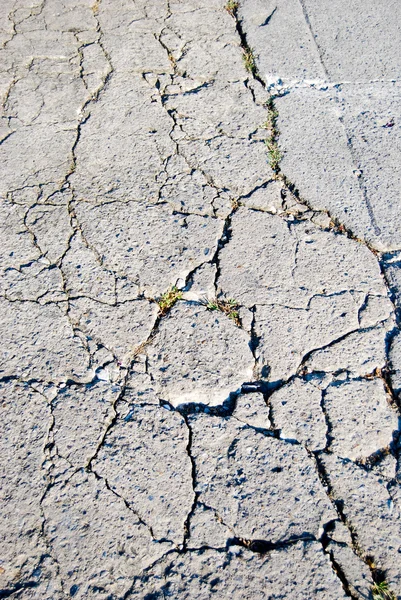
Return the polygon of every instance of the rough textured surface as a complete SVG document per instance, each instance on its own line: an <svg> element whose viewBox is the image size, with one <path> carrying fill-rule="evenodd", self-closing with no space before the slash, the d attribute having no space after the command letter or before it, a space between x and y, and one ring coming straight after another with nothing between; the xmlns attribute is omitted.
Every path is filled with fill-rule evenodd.
<svg viewBox="0 0 401 600"><path fill-rule="evenodd" d="M222 520L215 510L202 504L197 504L191 515L190 526L190 533L189 548L225 548L228 540L233 535L232 531Z"/></svg>
<svg viewBox="0 0 401 600"><path fill-rule="evenodd" d="M165 206L149 206L136 202L114 203L93 206L87 203L81 203L77 209L77 214L89 244L95 248L105 266L115 272L127 276L130 280L138 285L141 292L151 296L158 296L181 278L185 280L189 273L204 262L211 260L219 237L222 232L222 221L196 215L186 215L175 214ZM159 235L153 236L151 232L156 229Z"/></svg>
<svg viewBox="0 0 401 600"><path fill-rule="evenodd" d="M359 600L363 600L370 597L373 584L373 580L369 568L364 562L349 546L342 543L330 542L326 550L330 552L331 558L335 561L336 569L344 574L349 586L349 592Z"/></svg>
<svg viewBox="0 0 401 600"><path fill-rule="evenodd" d="M235 325L226 315L219 311L211 311L199 305L187 305L179 303L162 322L148 351L150 372L155 380L159 396L176 406L186 403L197 403L209 405L218 405L223 403L231 393L236 391L244 381L251 380L254 361L249 345L249 335ZM185 353L182 345L181 340L185 340Z"/></svg>
<svg viewBox="0 0 401 600"><path fill-rule="evenodd" d="M280 143L284 155L282 168L290 179L297 182L301 193L315 209L326 209L348 227L357 236L363 238L379 250L396 250L401 242L398 228L395 223L397 212L390 198L400 192L391 175L400 154L398 129L399 125L384 127L393 119L399 124L399 90L396 83L363 85L362 90L355 90L355 86L344 84L339 91L335 88L324 91L307 88L293 89L290 94L278 100L277 105L280 115L279 127L281 132Z"/></svg>
<svg viewBox="0 0 401 600"><path fill-rule="evenodd" d="M348 460L341 460L331 455L323 458L324 465L329 474L329 479L334 498L343 500L343 512L351 528L356 534L363 556L375 556L375 562L379 568L385 569L389 581L398 596L401 594L401 585L399 568L400 540L400 507L394 503L388 489L385 480L381 477L366 471Z"/></svg>
<svg viewBox="0 0 401 600"><path fill-rule="evenodd" d="M190 460L186 453L188 442L188 431L182 418L178 415L162 408L133 405L127 414L121 415L106 439L93 464L93 469L108 481L110 488L125 499L127 503L151 529L156 539L168 539L179 545L182 541L185 519L191 508L193 497ZM172 489L180 492L172 494Z"/></svg>
<svg viewBox="0 0 401 600"><path fill-rule="evenodd" d="M24 600L234 599L371 600L373 583L386 581L393 600L401 598L401 443L400 432L401 366L400 311L401 307L400 166L400 6L398 2L295 0L5 0L0 3L0 408L0 597Z"/></svg>
<svg viewBox="0 0 401 600"><path fill-rule="evenodd" d="M76 336L64 310L56 304L50 304L43 306L35 302L10 302L6 300L1 300L2 310L1 328L2 348L0 371L2 377L16 376L27 380L31 378L48 381L59 381L70 377L74 379L84 376L89 366L89 356L80 338ZM23 354L19 352L23 347Z"/></svg>
<svg viewBox="0 0 401 600"><path fill-rule="evenodd" d="M355 376L363 377L371 374L376 370L380 370L384 368L386 363L386 350L385 345L387 330L387 326L382 326L352 333L340 340L340 341L320 350L314 351L306 362L306 366L309 370L328 373L338 373L342 371L346 371Z"/></svg>
<svg viewBox="0 0 401 600"><path fill-rule="evenodd" d="M317 543L298 543L278 551L273 551L263 558L234 546L227 555L208 549L205 553L191 552L183 557L171 555L160 563L145 576L143 581L136 582L128 598L164 598L166 594L188 600L195 597L207 599L216 597L229 598L237 595L251 600L266 597L274 599L283 598L295 599L301 597L339 600L346 597L328 562ZM305 565L308 565L308 574L305 574Z"/></svg>
<svg viewBox="0 0 401 600"><path fill-rule="evenodd" d="M98 591L105 598L111 593L118 597L123 595L130 586L130 579L162 555L165 550L169 548L169 544L157 543L153 540L150 531L126 505L123 500L111 492L103 481L97 479L93 474L87 475L79 471L67 483L53 486L46 496L43 505L46 522L45 532L60 568L62 578L69 589L75 585L77 589L77 597L84 597L88 594L93 595ZM108 523L107 534L104 527L104 518L106 514Z"/></svg>
<svg viewBox="0 0 401 600"><path fill-rule="evenodd" d="M232 528L238 538L266 540L274 543L304 537L318 537L322 525L337 516L320 483L315 465L301 446L286 443L217 417L201 415L190 420L193 437L192 451L196 467L199 500L214 508L226 524Z"/></svg>
<svg viewBox="0 0 401 600"><path fill-rule="evenodd" d="M241 209L232 218L230 244L224 246L220 253L220 275L217 285L227 297L234 297L250 308L255 307L255 331L259 341L257 352L261 376L267 370L272 381L285 379L294 374L302 362L311 352L330 345L361 327L375 326L391 314L391 308L380 272L374 257L367 248L340 235L322 231L310 223L286 221L278 216ZM247 253L242 252L246 245Z"/></svg>
<svg viewBox="0 0 401 600"><path fill-rule="evenodd" d="M114 417L114 404L119 396L120 390L119 386L114 386L107 382L99 381L93 384L78 386L69 386L62 389L52 402L52 414L54 421L52 432L54 448L58 455L62 457L76 467L86 466L90 460L96 453L98 445L104 433ZM72 421L71 415L76 416Z"/></svg>
<svg viewBox="0 0 401 600"><path fill-rule="evenodd" d="M338 1L323 11L319 0L292 0L288 2L249 0L240 5L240 16L249 46L253 47L261 77L273 94L277 94L276 105L279 114L280 148L283 153L282 171L297 187L308 205L316 209L326 209L356 234L380 250L398 250L401 240L397 226L398 206L391 199L400 194L398 173L400 152L399 135L400 120L399 55L393 50L401 36L399 25L400 8L397 2L388 2L384 8L372 0L357 0L350 5Z"/></svg>
<svg viewBox="0 0 401 600"><path fill-rule="evenodd" d="M311 450L318 450L326 447L327 426L322 404L322 390L312 382L310 382L297 378L270 396L269 401L272 411L274 426L280 430L280 438L285 439L299 441Z"/></svg>
<svg viewBox="0 0 401 600"><path fill-rule="evenodd" d="M25 581L29 579L40 561L42 554L46 553L46 544L41 537L42 517L40 499L46 488L45 478L41 468L43 448L46 442L47 432L50 425L50 408L44 397L26 385L10 382L1 384L2 413L0 442L1 446L1 508L2 568L0 575L1 589L12 588L15 581Z"/></svg>
<svg viewBox="0 0 401 600"><path fill-rule="evenodd" d="M346 458L357 459L366 458L380 449L388 447L392 441L393 435L398 429L398 417L397 412L391 409L382 380L351 380L343 383L338 381L327 388L324 398L324 403L330 428L330 436L332 440L329 447L336 455Z"/></svg>
<svg viewBox="0 0 401 600"><path fill-rule="evenodd" d="M262 394L258 393L251 393L244 395L240 395L237 400L233 415L236 419L256 428L268 429L272 427L269 408L263 398Z"/></svg>

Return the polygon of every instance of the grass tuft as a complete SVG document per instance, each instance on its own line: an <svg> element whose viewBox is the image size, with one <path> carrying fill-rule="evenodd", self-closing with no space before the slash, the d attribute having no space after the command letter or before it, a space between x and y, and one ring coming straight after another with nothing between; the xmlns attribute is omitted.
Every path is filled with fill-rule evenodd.
<svg viewBox="0 0 401 600"><path fill-rule="evenodd" d="M279 115L277 110L275 107L274 102L271 97L265 104L268 112L267 118L263 126L267 130L273 132L277 130L277 120Z"/></svg>
<svg viewBox="0 0 401 600"><path fill-rule="evenodd" d="M372 587L372 594L373 600L396 600L396 598L389 588L387 582L381 582L379 583L375 583Z"/></svg>
<svg viewBox="0 0 401 600"><path fill-rule="evenodd" d="M271 97L265 105L267 109L267 118L262 127L267 130L268 136L265 141L266 146L267 148L269 163L273 171L278 174L280 167L280 162L283 157L278 145L279 132L277 124L278 112L274 105L274 101Z"/></svg>
<svg viewBox="0 0 401 600"><path fill-rule="evenodd" d="M236 300L232 299L216 299L212 301L209 301L206 307L208 310L215 311L219 311L223 313L229 317L237 326L241 325L238 309L239 306Z"/></svg>
<svg viewBox="0 0 401 600"><path fill-rule="evenodd" d="M174 286L172 288L163 294L157 302L159 306L161 316L166 315L169 310L173 307L176 302L182 299L183 293Z"/></svg>
<svg viewBox="0 0 401 600"><path fill-rule="evenodd" d="M235 0L228 0L225 6L225 10L233 17L235 18L236 17L239 6L239 2Z"/></svg>
<svg viewBox="0 0 401 600"><path fill-rule="evenodd" d="M240 206L240 203L238 199L236 198L231 198L231 204L233 212L237 211Z"/></svg>
<svg viewBox="0 0 401 600"><path fill-rule="evenodd" d="M243 59L244 65L246 70L253 75L255 75L257 71L255 55L253 49L249 48L243 48Z"/></svg>
<svg viewBox="0 0 401 600"><path fill-rule="evenodd" d="M282 154L278 147L277 142L274 140L266 139L265 143L267 147L269 163L273 171L277 174L279 169L280 162L282 158Z"/></svg>

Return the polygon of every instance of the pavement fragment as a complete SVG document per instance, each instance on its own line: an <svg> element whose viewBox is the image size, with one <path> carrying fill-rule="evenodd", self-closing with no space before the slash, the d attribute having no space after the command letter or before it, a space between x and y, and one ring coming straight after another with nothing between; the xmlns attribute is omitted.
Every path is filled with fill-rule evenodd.
<svg viewBox="0 0 401 600"><path fill-rule="evenodd" d="M178 303L161 322L154 339L148 347L149 370L155 381L157 391L161 398L168 401L175 407L189 403L202 404L212 406L220 405L229 398L230 393L236 392L244 381L252 379L254 360L249 344L249 336L222 312L208 310L205 306L188 303ZM185 339L185 353L182 352L181 340Z"/></svg>
<svg viewBox="0 0 401 600"><path fill-rule="evenodd" d="M173 214L171 210L164 205L149 205L137 202L103 204L98 206L81 202L75 209L86 239L102 258L103 267L127 277L139 287L140 291L150 297L158 297L181 278L185 280L192 271L204 263L212 260L215 249L223 229L223 223L218 219L193 215Z"/></svg>
<svg viewBox="0 0 401 600"><path fill-rule="evenodd" d="M398 416L396 412L390 405L390 400L381 379L365 380L361 379L335 383L328 387L324 395L324 405L330 427L329 435L331 439L329 446L330 450L339 457L353 459L365 459L376 452L389 446L393 440L393 436L398 430Z"/></svg>
<svg viewBox="0 0 401 600"><path fill-rule="evenodd" d="M399 508L392 500L387 489L386 481L381 477L369 472L347 459L341 459L331 455L322 456L322 462L327 473L332 495L339 505L351 529L355 534L364 557L372 557L376 567L384 570L390 587L397 595L401 595L401 574L399 557L400 551L400 519Z"/></svg>
<svg viewBox="0 0 401 600"><path fill-rule="evenodd" d="M307 597L331 600L339 600L347 597L331 568L328 557L324 555L319 544L315 542L300 542L281 549L273 551L262 557L247 550L233 546L229 555L213 550L191 552L184 555L169 555L142 578L136 580L128 598L142 598L146 597L161 598L167 594L188 600L197 596L207 600L216 597L232 597L236 594L254 600L269 594L269 598L276 599L284 597L293 600L303 597ZM200 574L194 577L194 573Z"/></svg>
<svg viewBox="0 0 401 600"><path fill-rule="evenodd" d="M163 408L143 405L133 405L127 415L118 419L108 434L93 463L93 470L108 481L109 488L115 491L149 528L156 540L173 542L176 546L182 544L184 536L184 527L187 516L191 509L193 498L191 463L186 450L188 443L188 432L184 421L178 413L168 411Z"/></svg>
<svg viewBox="0 0 401 600"><path fill-rule="evenodd" d="M269 398L272 412L272 416L275 427L280 430L280 438L287 440L293 440L302 444L311 451L323 450L327 446L327 426L322 405L322 391L311 382L296 378L289 383L272 394Z"/></svg>
<svg viewBox="0 0 401 600"><path fill-rule="evenodd" d="M264 540L274 544L302 538L313 539L319 537L321 528L328 520L336 519L337 515L320 482L315 464L301 445L288 443L246 427L235 421L201 413L190 417L192 440L191 453L194 458L196 473L196 489L199 501L213 508L227 526L233 530L238 538Z"/></svg>
<svg viewBox="0 0 401 600"><path fill-rule="evenodd" d="M109 490L105 482L92 474L79 471L68 482L55 484L47 493L43 501L45 520L44 532L52 549L52 553L60 567L60 574L67 590L74 586L75 598L92 597L95 593L101 598L106 598L111 594L121 597L130 587L132 579L161 556L171 545L153 541L148 529L133 512L129 510L122 499Z"/></svg>
<svg viewBox="0 0 401 600"><path fill-rule="evenodd" d="M233 412L233 417L250 426L263 429L269 429L272 427L269 408L266 403L261 393L257 392L242 394L237 398L235 408Z"/></svg>

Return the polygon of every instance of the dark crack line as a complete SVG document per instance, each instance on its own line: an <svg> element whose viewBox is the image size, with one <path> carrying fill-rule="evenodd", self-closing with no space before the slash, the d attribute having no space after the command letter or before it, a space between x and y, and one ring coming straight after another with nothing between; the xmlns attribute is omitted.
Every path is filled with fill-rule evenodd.
<svg viewBox="0 0 401 600"><path fill-rule="evenodd" d="M323 58L323 54L321 49L317 41L317 37L315 34L311 23L309 17L304 1L305 0L299 0L299 1L305 21L316 49L319 59L322 68L325 76L328 81L331 80L326 66Z"/></svg>
<svg viewBox="0 0 401 600"><path fill-rule="evenodd" d="M336 511L339 516L340 520L345 526L349 532L352 542L352 549L357 556L367 565L372 575L372 579L375 580L374 569L372 565L373 564L360 545L357 532L345 515L343 507L343 501L334 498L334 492L333 487L330 482L330 475L326 470L320 458L321 452L316 452L311 454L314 458L318 475L323 488Z"/></svg>
<svg viewBox="0 0 401 600"><path fill-rule="evenodd" d="M188 431L188 442L186 448L186 452L189 458L191 465L191 473L193 496L194 494L192 505L188 513L184 523L184 534L182 550L185 551L187 550L188 543L190 539L190 531L191 519L195 511L196 507L198 503L199 496L199 492L196 491L197 480L196 471L196 464L195 459L192 453L193 434L191 426L189 420L186 415L182 415Z"/></svg>
<svg viewBox="0 0 401 600"><path fill-rule="evenodd" d="M305 533L300 536L294 536L284 540L280 540L276 542L273 542L269 540L255 539L246 539L238 537L230 538L227 543L227 548L234 545L243 547L255 553L262 555L275 550L281 550L301 542L314 542L318 541L314 535L307 533Z"/></svg>
<svg viewBox="0 0 401 600"><path fill-rule="evenodd" d="M328 82L331 79L323 57L323 53L313 29L304 1L305 0L299 0L305 20L318 54L320 63ZM378 226L374 213L373 208L368 195L366 184L362 173L358 180L358 184L368 211L369 217L376 236L381 235L381 230ZM359 169L359 163L352 143L352 139L341 115L340 114L339 120L344 130L346 138L347 146L349 150L353 164ZM335 86L336 95L335 96L337 104L340 104L338 93L339 93L338 86Z"/></svg>
<svg viewBox="0 0 401 600"><path fill-rule="evenodd" d="M327 550L323 546L323 551L328 557L331 563L332 568L335 574L340 581L342 585L344 591L346 595L354 600L361 600L361 596L352 592L350 583L347 579L347 577L343 569L339 563L335 559L334 554L331 549Z"/></svg>
<svg viewBox="0 0 401 600"><path fill-rule="evenodd" d="M273 10L268 16L263 23L260 24L260 28L261 27L267 26L270 22L272 18L276 12L277 10L277 5Z"/></svg>

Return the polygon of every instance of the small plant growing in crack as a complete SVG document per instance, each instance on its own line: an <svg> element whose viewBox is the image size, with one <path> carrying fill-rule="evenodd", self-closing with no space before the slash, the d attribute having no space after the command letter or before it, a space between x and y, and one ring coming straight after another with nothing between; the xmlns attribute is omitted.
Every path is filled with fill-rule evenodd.
<svg viewBox="0 0 401 600"><path fill-rule="evenodd" d="M373 600L396 600L396 598L389 588L387 582L384 581L379 583L375 583L372 587L372 594Z"/></svg>
<svg viewBox="0 0 401 600"><path fill-rule="evenodd" d="M175 69L177 65L177 63L175 58L171 52L168 52L168 58L173 68Z"/></svg>
<svg viewBox="0 0 401 600"><path fill-rule="evenodd" d="M240 203L238 199L236 198L231 198L231 204L233 212L237 211L240 206Z"/></svg>
<svg viewBox="0 0 401 600"><path fill-rule="evenodd" d="M282 155L278 147L276 142L269 139L265 141L268 151L269 163L271 167L275 174L278 174L279 170L279 164L282 158Z"/></svg>
<svg viewBox="0 0 401 600"><path fill-rule="evenodd" d="M243 60L245 68L248 72L254 76L255 75L257 71L255 55L253 49L249 48L243 48Z"/></svg>
<svg viewBox="0 0 401 600"><path fill-rule="evenodd" d="M279 164L282 158L282 155L278 146L279 131L277 126L278 112L274 105L273 97L266 102L266 106L268 113L267 118L262 127L267 130L268 136L265 142L267 148L270 166L277 176L279 172Z"/></svg>
<svg viewBox="0 0 401 600"><path fill-rule="evenodd" d="M228 0L225 6L225 10L233 17L235 18L236 17L239 6L239 2L238 2L235 0Z"/></svg>
<svg viewBox="0 0 401 600"><path fill-rule="evenodd" d="M238 310L239 306L236 300L232 299L214 299L216 300L209 301L206 307L209 310L214 311L218 311L222 312L238 326L242 325L241 324Z"/></svg>
<svg viewBox="0 0 401 600"><path fill-rule="evenodd" d="M176 302L182 299L183 293L177 287L173 286L173 287L162 295L157 302L159 306L160 310L160 315L162 316L166 315L169 310L173 307Z"/></svg>

